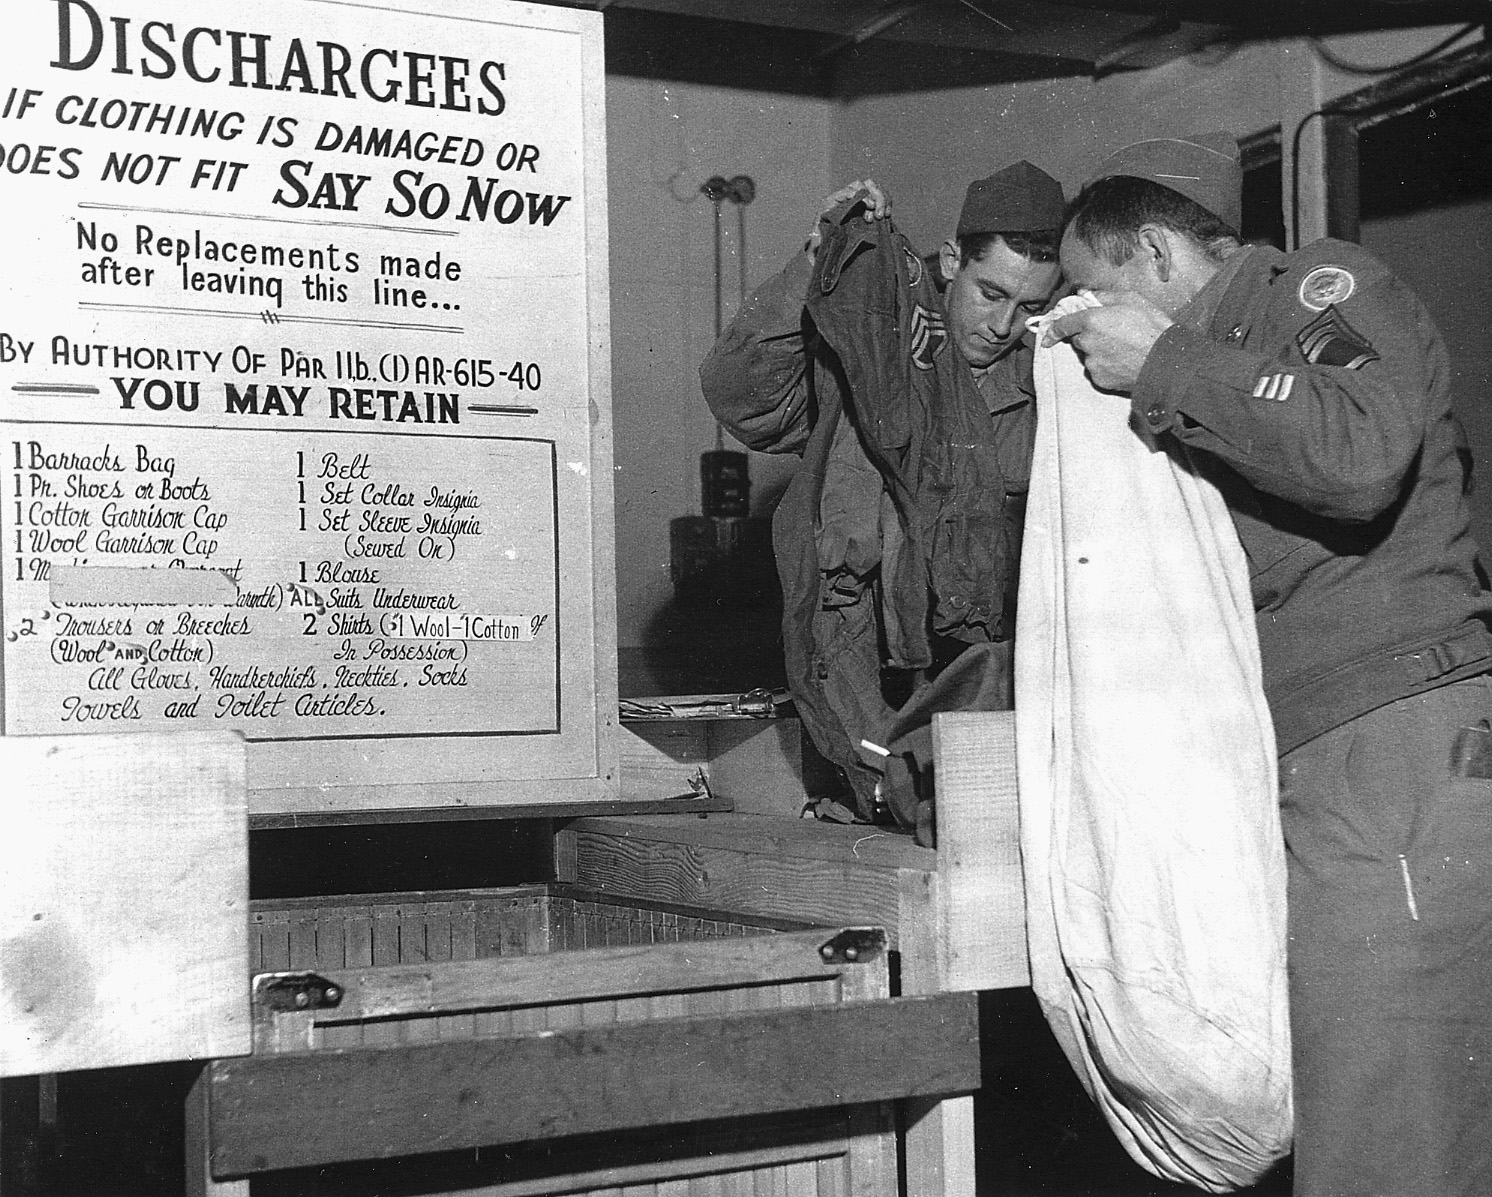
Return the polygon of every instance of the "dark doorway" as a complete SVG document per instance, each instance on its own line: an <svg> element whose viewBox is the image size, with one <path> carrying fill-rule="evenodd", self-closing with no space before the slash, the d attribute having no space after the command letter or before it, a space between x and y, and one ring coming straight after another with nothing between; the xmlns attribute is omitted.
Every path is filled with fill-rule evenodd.
<svg viewBox="0 0 1492 1197"><path fill-rule="evenodd" d="M1413 289L1431 313L1450 351L1452 404L1467 433L1472 457L1472 529L1487 560L1492 554L1492 327L1486 315L1492 308L1492 156L1487 153L1487 132L1492 129L1492 54L1479 46L1475 51L1426 65L1422 70L1349 96L1327 116L1328 191L1355 199L1355 211L1333 213L1333 233L1354 239L1380 257Z"/></svg>
<svg viewBox="0 0 1492 1197"><path fill-rule="evenodd" d="M1471 500L1473 531L1486 556L1492 549L1492 326L1486 315L1492 308L1492 159L1485 142L1492 127L1492 82L1485 79L1478 86L1446 96L1362 130L1359 143L1360 243L1385 260L1425 302L1445 339L1451 356L1453 404L1470 440L1473 463Z"/></svg>

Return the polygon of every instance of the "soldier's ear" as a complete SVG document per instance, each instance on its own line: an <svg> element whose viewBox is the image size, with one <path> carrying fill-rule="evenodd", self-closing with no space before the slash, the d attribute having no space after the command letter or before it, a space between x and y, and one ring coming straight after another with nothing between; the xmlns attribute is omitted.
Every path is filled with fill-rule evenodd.
<svg viewBox="0 0 1492 1197"><path fill-rule="evenodd" d="M944 242L939 253L939 263L941 276L945 284L951 283L957 273L960 266L960 250L955 239L950 238Z"/></svg>
<svg viewBox="0 0 1492 1197"><path fill-rule="evenodd" d="M1155 224L1146 224L1138 230L1139 253L1145 266L1152 271L1157 279L1163 283L1169 282L1175 265L1172 258L1172 247L1164 229Z"/></svg>

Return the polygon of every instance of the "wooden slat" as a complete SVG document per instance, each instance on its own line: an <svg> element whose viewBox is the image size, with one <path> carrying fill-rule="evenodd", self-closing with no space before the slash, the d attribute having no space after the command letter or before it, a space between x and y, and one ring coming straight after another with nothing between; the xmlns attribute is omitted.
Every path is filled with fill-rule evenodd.
<svg viewBox="0 0 1492 1197"><path fill-rule="evenodd" d="M786 1170L786 1188L788 1197L817 1197L818 1187L817 1165L812 1162L803 1162L789 1165Z"/></svg>
<svg viewBox="0 0 1492 1197"><path fill-rule="evenodd" d="M290 970L305 970L323 967L317 953L317 921L315 911L299 911L292 914L289 925L290 947Z"/></svg>
<svg viewBox="0 0 1492 1197"><path fill-rule="evenodd" d="M946 946L942 932L941 909L941 892L937 875L916 870L900 870L898 874L901 978L901 991L906 994L941 992L946 971L943 962Z"/></svg>
<svg viewBox="0 0 1492 1197"><path fill-rule="evenodd" d="M752 1176L784 1172L787 1164L844 1156L848 1148L847 1115L862 1107L832 1109L566 1139L487 1150L411 1156L286 1171L253 1178L254 1192L302 1195L310 1192L374 1197L378 1194L423 1194L447 1197L548 1197L620 1191L623 1196L654 1194L658 1197L688 1197L688 1178L707 1174ZM893 1187L875 1197L895 1197ZM748 1178L744 1191L754 1190Z"/></svg>
<svg viewBox="0 0 1492 1197"><path fill-rule="evenodd" d="M645 816L627 817L592 816L576 820L568 826L574 831L666 843L689 843L771 856L840 861L871 867L936 869L937 852L917 845L911 836L888 827L853 825L751 814L710 814L703 818L683 819Z"/></svg>
<svg viewBox="0 0 1492 1197"><path fill-rule="evenodd" d="M751 1175L748 1170L737 1168L730 1168L720 1171L722 1183L722 1197L753 1197Z"/></svg>
<svg viewBox="0 0 1492 1197"><path fill-rule="evenodd" d="M930 1197L971 1197L975 1193L973 1096L960 1096L941 1099L914 1098L903 1102L904 1142L908 1191Z"/></svg>
<svg viewBox="0 0 1492 1197"><path fill-rule="evenodd" d="M575 835L568 825L557 827L553 834L553 875L559 883L573 883L576 879L575 844Z"/></svg>
<svg viewBox="0 0 1492 1197"><path fill-rule="evenodd" d="M380 907L374 910L373 915L372 963L376 966L387 966L399 963L403 960L400 939L400 917L396 908L392 909Z"/></svg>
<svg viewBox="0 0 1492 1197"><path fill-rule="evenodd" d="M307 811L278 811L260 810L249 816L249 829L260 830L403 823L425 823L445 821L520 820L535 818L562 818L593 814L691 815L701 813L730 811L729 800L708 795L675 800L579 800L537 804L507 801L475 791L467 804L441 807L416 806L384 809Z"/></svg>
<svg viewBox="0 0 1492 1197"><path fill-rule="evenodd" d="M817 1165L817 1189L818 1197L846 1197L846 1161L842 1159L820 1160Z"/></svg>
<svg viewBox="0 0 1492 1197"><path fill-rule="evenodd" d="M453 902L451 929L451 959L461 961L468 961L477 959L476 921L476 903L468 901Z"/></svg>
<svg viewBox="0 0 1492 1197"><path fill-rule="evenodd" d="M425 914L426 905L424 901L401 902L397 909L399 932L399 952L398 963L421 963L428 960Z"/></svg>
<svg viewBox="0 0 1492 1197"><path fill-rule="evenodd" d="M350 968L370 967L373 963L373 927L372 910L370 906L349 907L343 930L344 958L343 967Z"/></svg>
<svg viewBox="0 0 1492 1197"><path fill-rule="evenodd" d="M279 1055L217 1061L210 1066L212 1175L225 1178L270 1169L500 1144L577 1134L885 1100L898 1097L972 1092L979 1084L977 1003L974 994L947 994L876 1002L563 1031L535 1037ZM846 1051L851 1043L875 1044L875 1051Z"/></svg>
<svg viewBox="0 0 1492 1197"><path fill-rule="evenodd" d="M884 976L884 961L853 965L825 964L817 949L840 929L824 929L680 944L642 944L544 956L499 957L485 960L358 970L327 970L321 974L341 987L344 995L336 1008L318 1012L318 1022L326 1023L548 1003L560 994L569 1003L738 986L836 977L843 972L874 968Z"/></svg>
<svg viewBox="0 0 1492 1197"><path fill-rule="evenodd" d="M1021 866L1013 712L938 714L933 723L937 783L938 875L942 898L946 988L985 989L1024 986L1030 983L1025 933L1024 887Z"/></svg>
<svg viewBox="0 0 1492 1197"><path fill-rule="evenodd" d="M253 971L286 971L290 968L288 914L282 910L260 915L256 914L259 951L258 961L252 965Z"/></svg>
<svg viewBox="0 0 1492 1197"><path fill-rule="evenodd" d="M849 1151L847 1159L850 1197L881 1197L898 1192L897 1152L892 1107L888 1102L874 1105L856 1107L851 1111ZM918 1192L909 1186L908 1192Z"/></svg>
<svg viewBox="0 0 1492 1197"><path fill-rule="evenodd" d="M461 1197L546 1197L558 1193L595 1193L601 1189L620 1188L624 1196L651 1191L659 1197L689 1197L689 1178L704 1174L783 1175L789 1163L815 1163L822 1158L843 1156L848 1148L846 1118L842 1111L800 1113L757 1120L742 1120L689 1128L686 1142L671 1134L662 1142L650 1136L607 1137L605 1162L594 1163L595 1144L575 1144L550 1159L573 1163L579 1170L563 1173L549 1171L520 1178L502 1179L475 1192L463 1188ZM785 1197L785 1190L774 1195L750 1184L755 1197Z"/></svg>
<svg viewBox="0 0 1492 1197"><path fill-rule="evenodd" d="M753 1170L752 1197L786 1197L785 1180L785 1166L759 1166Z"/></svg>
<svg viewBox="0 0 1492 1197"><path fill-rule="evenodd" d="M371 907L366 905L340 907L318 911L318 921L327 928L336 921L341 924L342 964L338 967L351 968L371 968L373 961L373 923ZM349 1024L342 1026L324 1028L321 1043L328 1048L358 1046L365 1042L364 1027L359 1024Z"/></svg>
<svg viewBox="0 0 1492 1197"><path fill-rule="evenodd" d="M320 895L308 897L257 898L251 901L250 907L255 917L276 915L295 910L310 910L323 912L320 917L326 917L325 912L335 909L367 908L371 910L387 910L405 904L438 901L482 903L506 902L542 898L547 888L544 882L510 886L462 888L445 890L383 891L372 893Z"/></svg>
<svg viewBox="0 0 1492 1197"><path fill-rule="evenodd" d="M215 1181L210 1173L210 1152L208 1116L209 1091L207 1075L204 1070L197 1075L186 1099L184 1113L184 1197L250 1197L251 1182L247 1179Z"/></svg>

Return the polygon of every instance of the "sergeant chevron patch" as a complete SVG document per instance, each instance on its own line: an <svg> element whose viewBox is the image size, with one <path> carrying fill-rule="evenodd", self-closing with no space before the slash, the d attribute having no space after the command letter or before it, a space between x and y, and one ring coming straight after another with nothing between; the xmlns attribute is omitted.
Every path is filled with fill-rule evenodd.
<svg viewBox="0 0 1492 1197"><path fill-rule="evenodd" d="M921 370L930 370L934 368L934 359L948 339L945 319L942 313L930 310L917 303L914 308L912 316L912 345L911 358L914 365Z"/></svg>
<svg viewBox="0 0 1492 1197"><path fill-rule="evenodd" d="M1352 327L1334 306L1328 306L1321 314L1301 329L1296 338L1299 348L1308 363L1357 369L1380 358L1370 341Z"/></svg>

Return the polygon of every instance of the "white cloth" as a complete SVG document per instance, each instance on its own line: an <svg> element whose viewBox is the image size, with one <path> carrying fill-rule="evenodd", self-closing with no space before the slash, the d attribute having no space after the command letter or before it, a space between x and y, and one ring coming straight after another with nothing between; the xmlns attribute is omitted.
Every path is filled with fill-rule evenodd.
<svg viewBox="0 0 1492 1197"><path fill-rule="evenodd" d="M1022 557L1016 644L1016 718L1021 830L1033 988L1065 1053L1130 1155L1160 1177L1219 1192L1248 1184L1290 1149L1292 1113L1286 974L1285 871L1273 729L1265 701L1246 561L1224 501L1176 441L1163 447L1131 418L1128 399L1095 391L1071 346L1063 343L1035 354L1038 426ZM1065 299L1053 316L1093 301Z"/></svg>

